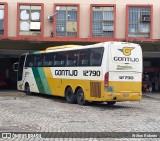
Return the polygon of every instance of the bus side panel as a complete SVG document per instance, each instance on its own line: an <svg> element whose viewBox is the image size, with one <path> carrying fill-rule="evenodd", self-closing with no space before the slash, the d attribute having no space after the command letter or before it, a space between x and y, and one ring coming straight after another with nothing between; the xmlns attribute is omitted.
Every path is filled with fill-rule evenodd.
<svg viewBox="0 0 160 141"><path fill-rule="evenodd" d="M55 93L55 89L54 86L56 85L53 85L57 83L54 82L53 74L52 76L51 68L49 67L44 67L43 69L45 74L46 80L47 80L46 85L47 83L49 88L47 89L50 89L50 94L54 94Z"/></svg>
<svg viewBox="0 0 160 141"><path fill-rule="evenodd" d="M51 71L53 78L51 86L53 87L53 94L55 95L64 96L66 87L69 86L71 86L74 92L77 87L81 87L85 93L86 94L86 98L89 99L90 95L90 85L91 81L100 82L98 81L103 81L102 79L102 75L103 75L101 67L73 67L67 68L63 67L59 68L55 67L57 68L51 68Z"/></svg>
<svg viewBox="0 0 160 141"><path fill-rule="evenodd" d="M50 86L48 84L48 80L46 76L45 69L44 71L43 67L38 67L40 68L36 67L34 67L32 68L33 76L35 79L36 80L32 82L33 84L32 85L36 84L38 91L36 91L37 92L45 94L51 94ZM33 91L35 92L34 90Z"/></svg>
<svg viewBox="0 0 160 141"><path fill-rule="evenodd" d="M37 92L39 92L36 82L35 77L33 73L32 68L27 68L25 69L24 70L24 76L25 74L23 85L23 90L25 90L25 84L28 83L30 87L30 91L33 92L39 93Z"/></svg>
<svg viewBox="0 0 160 141"><path fill-rule="evenodd" d="M66 86L71 86L72 89L74 94L76 94L76 89L79 87L83 89L85 96L85 100L92 101L102 101L103 99L103 94L102 94L104 90L104 88L103 81L87 80L71 79L62 79L62 82L59 93L61 93L61 96L64 96L64 94Z"/></svg>
<svg viewBox="0 0 160 141"><path fill-rule="evenodd" d="M53 69L49 67L44 67L43 69L44 71L45 77L46 81L45 79L45 84L48 90L49 90L47 93L47 91L44 93L49 94L60 96L64 96L64 90L60 88L63 86L61 86L62 84L62 80L54 77L51 70Z"/></svg>
<svg viewBox="0 0 160 141"><path fill-rule="evenodd" d="M71 86L72 89L74 94L76 94L76 89L77 87L81 87L83 89L85 96L85 100L90 101L113 101L113 100L116 96L118 102L119 101L139 101L141 98L141 92L136 92L135 93L135 89L133 86L134 92L120 91L122 92L111 92L109 91L107 92L104 87L104 83L103 81L87 80L69 79L54 79L55 83L57 80L62 82L62 83L59 87L59 91L57 91L56 95L58 95L64 97L65 90L66 86ZM123 85L125 83L126 86L132 87L131 85L137 86L137 91L139 91L141 88L141 82L137 82L131 83L128 85L128 82L123 82L122 81ZM110 84L116 86L116 89L118 89L122 90L120 83L120 82L111 82L110 80ZM126 88L123 89L126 90Z"/></svg>
<svg viewBox="0 0 160 141"><path fill-rule="evenodd" d="M23 84L23 91L25 88L25 84L28 83L29 83L31 93L32 92L47 94L52 94L51 90L50 89L51 87L49 85L50 79L51 78L47 76L49 76L49 71L45 71L48 69L43 69L42 67L36 68L38 67L33 67L31 68L29 67L25 69L24 72L25 76Z"/></svg>

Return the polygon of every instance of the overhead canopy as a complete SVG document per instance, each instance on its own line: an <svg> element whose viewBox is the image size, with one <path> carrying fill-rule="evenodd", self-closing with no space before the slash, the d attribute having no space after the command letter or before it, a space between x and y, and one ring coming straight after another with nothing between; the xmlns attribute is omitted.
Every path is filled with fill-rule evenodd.
<svg viewBox="0 0 160 141"><path fill-rule="evenodd" d="M85 45L94 44L98 42L86 42L82 41L77 42L69 41L33 41L17 40L19 41L13 40L0 40L0 56L1 58L8 57L12 58L14 57L18 57L22 54L28 52L44 50L49 47L59 46L66 45ZM135 42L141 45L143 52L144 57L158 57L159 59L160 53L160 42Z"/></svg>

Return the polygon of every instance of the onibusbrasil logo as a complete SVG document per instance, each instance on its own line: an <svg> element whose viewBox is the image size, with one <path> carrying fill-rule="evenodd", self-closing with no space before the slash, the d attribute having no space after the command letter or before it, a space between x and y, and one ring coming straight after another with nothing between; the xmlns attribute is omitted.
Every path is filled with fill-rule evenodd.
<svg viewBox="0 0 160 141"><path fill-rule="evenodd" d="M130 56L131 55L131 51L135 48L131 47L123 47L123 49L117 49L120 51L126 56Z"/></svg>

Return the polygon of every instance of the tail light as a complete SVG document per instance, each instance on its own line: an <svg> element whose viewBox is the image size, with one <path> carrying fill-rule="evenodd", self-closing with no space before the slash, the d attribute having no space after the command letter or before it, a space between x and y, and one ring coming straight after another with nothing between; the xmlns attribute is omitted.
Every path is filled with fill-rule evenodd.
<svg viewBox="0 0 160 141"><path fill-rule="evenodd" d="M107 72L105 73L104 84L106 86L108 86L109 82L109 72Z"/></svg>

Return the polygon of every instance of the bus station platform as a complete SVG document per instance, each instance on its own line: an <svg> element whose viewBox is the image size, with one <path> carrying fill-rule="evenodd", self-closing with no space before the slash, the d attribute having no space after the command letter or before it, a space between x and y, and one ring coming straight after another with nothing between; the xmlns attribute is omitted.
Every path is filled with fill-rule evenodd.
<svg viewBox="0 0 160 141"><path fill-rule="evenodd" d="M144 92L143 94L143 98L144 97L155 99L160 100L160 92L154 92L156 93L150 92Z"/></svg>

